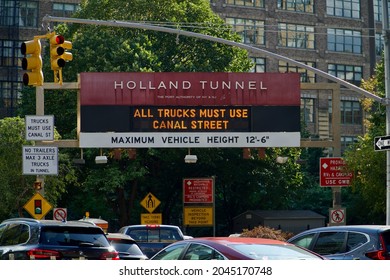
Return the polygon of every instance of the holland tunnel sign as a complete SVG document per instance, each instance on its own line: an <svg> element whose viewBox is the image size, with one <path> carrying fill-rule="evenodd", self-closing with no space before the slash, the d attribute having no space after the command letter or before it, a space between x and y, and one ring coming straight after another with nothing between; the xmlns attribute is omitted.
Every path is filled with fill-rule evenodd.
<svg viewBox="0 0 390 280"><path fill-rule="evenodd" d="M80 106L80 147L113 148L183 147L296 147L300 145L300 88L299 73L181 73L137 73L81 73Z"/></svg>

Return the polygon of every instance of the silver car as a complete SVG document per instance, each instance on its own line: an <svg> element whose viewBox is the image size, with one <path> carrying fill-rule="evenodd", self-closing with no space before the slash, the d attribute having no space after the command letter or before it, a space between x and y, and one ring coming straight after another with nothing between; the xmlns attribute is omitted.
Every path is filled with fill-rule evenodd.
<svg viewBox="0 0 390 280"><path fill-rule="evenodd" d="M390 260L390 226L378 225L351 225L347 226L341 226L321 227L305 231L296 235L287 241L291 243L306 248L323 256L329 259L340 260Z"/></svg>

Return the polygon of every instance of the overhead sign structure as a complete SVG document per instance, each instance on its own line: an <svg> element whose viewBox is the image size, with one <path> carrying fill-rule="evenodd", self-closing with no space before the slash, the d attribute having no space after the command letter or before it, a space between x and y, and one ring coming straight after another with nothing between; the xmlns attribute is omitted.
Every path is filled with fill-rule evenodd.
<svg viewBox="0 0 390 280"><path fill-rule="evenodd" d="M374 150L377 151L382 151L389 150L390 148L390 136L379 136L374 138Z"/></svg>
<svg viewBox="0 0 390 280"><path fill-rule="evenodd" d="M52 205L39 193L37 193L24 205L24 209L34 218L39 220L46 216L47 213L52 209Z"/></svg>
<svg viewBox="0 0 390 280"><path fill-rule="evenodd" d="M345 169L346 165L343 158L337 157L320 158L320 185L324 187L333 187L346 186L350 186L353 178L353 173Z"/></svg>
<svg viewBox="0 0 390 280"><path fill-rule="evenodd" d="M149 192L145 197L140 203L149 213L151 213L160 205L160 201L151 193Z"/></svg>
<svg viewBox="0 0 390 280"><path fill-rule="evenodd" d="M23 146L23 175L58 175L58 147L42 146Z"/></svg>
<svg viewBox="0 0 390 280"><path fill-rule="evenodd" d="M26 140L41 141L49 141L54 140L54 117L53 115L41 116L35 116L27 115L25 116L26 136Z"/></svg>
<svg viewBox="0 0 390 280"><path fill-rule="evenodd" d="M183 203L213 203L213 178L194 178L190 179L183 179Z"/></svg>
<svg viewBox="0 0 390 280"><path fill-rule="evenodd" d="M300 88L299 75L295 73L138 73L80 73L80 116L81 121L80 134L80 147L118 148L175 147L300 147Z"/></svg>

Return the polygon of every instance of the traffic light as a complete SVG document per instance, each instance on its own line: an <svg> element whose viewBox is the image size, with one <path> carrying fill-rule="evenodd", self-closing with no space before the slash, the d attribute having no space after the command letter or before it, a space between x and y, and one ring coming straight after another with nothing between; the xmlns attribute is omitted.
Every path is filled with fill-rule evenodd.
<svg viewBox="0 0 390 280"><path fill-rule="evenodd" d="M40 199L35 199L34 202L34 213L38 215L42 214L42 200Z"/></svg>
<svg viewBox="0 0 390 280"><path fill-rule="evenodd" d="M54 72L54 82L62 84L62 69L65 65L67 61L72 61L73 57L72 53L66 51L72 49L72 44L70 41L66 41L62 35L56 35L54 31L49 37L50 43L50 52L51 68Z"/></svg>
<svg viewBox="0 0 390 280"><path fill-rule="evenodd" d="M25 56L22 61L22 66L23 70L27 70L29 71L23 74L23 84L26 85L39 86L43 85L42 59L41 56L41 44L39 39L34 37L34 39L30 41L23 42L21 45L21 53Z"/></svg>
<svg viewBox="0 0 390 280"><path fill-rule="evenodd" d="M42 188L42 182L40 181L35 181L34 184L34 188L36 191L40 191Z"/></svg>

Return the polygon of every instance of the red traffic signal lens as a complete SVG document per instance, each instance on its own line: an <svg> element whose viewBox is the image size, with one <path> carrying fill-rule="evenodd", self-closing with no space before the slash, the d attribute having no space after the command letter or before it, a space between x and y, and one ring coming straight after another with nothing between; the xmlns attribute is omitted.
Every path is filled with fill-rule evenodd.
<svg viewBox="0 0 390 280"><path fill-rule="evenodd" d="M65 42L63 41L65 41L63 36L61 35L56 35L55 40L55 41L57 44L61 44Z"/></svg>

